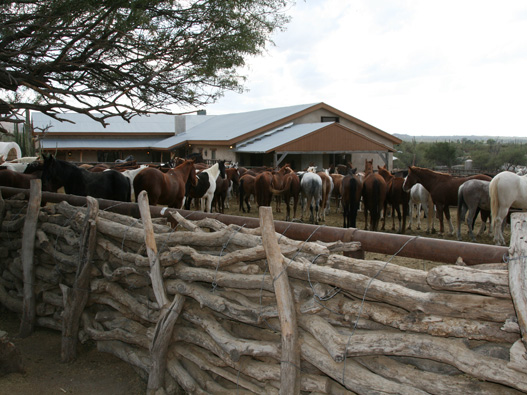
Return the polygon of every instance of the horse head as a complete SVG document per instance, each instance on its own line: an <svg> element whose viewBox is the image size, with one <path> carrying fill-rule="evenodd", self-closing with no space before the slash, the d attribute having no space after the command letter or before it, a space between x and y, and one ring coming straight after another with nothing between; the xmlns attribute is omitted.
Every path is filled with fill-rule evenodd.
<svg viewBox="0 0 527 395"><path fill-rule="evenodd" d="M419 181L415 173L415 172L411 170L415 168L409 165L408 170L408 175L405 177L404 182L402 187L405 192L409 192L414 185L418 183L419 183Z"/></svg>
<svg viewBox="0 0 527 395"><path fill-rule="evenodd" d="M225 160L221 161L219 161L218 164L220 172L220 174L221 178L225 179L226 178L225 169L226 171Z"/></svg>

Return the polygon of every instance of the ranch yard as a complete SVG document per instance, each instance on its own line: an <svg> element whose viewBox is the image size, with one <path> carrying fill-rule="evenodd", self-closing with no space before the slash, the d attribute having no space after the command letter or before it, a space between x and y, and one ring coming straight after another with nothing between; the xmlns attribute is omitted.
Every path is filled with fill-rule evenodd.
<svg viewBox="0 0 527 395"><path fill-rule="evenodd" d="M6 331L12 341L21 352L25 373L12 373L0 378L0 393L11 394L98 394L146 394L146 383L131 366L112 355L99 352L91 341L81 346L77 361L70 364L60 363L61 333L39 327L29 338L21 339L16 336L20 323L17 316L0 305L0 331ZM392 257L379 254L366 253L366 258L384 261L389 260L393 263L427 271L438 264L432 261L424 261L400 257ZM426 234L426 220L422 219L421 230L415 230L407 230L405 234L423 237L438 237L450 240L456 240L456 236L449 235ZM321 226L342 226L342 215L336 212L334 202L330 212ZM230 209L225 209L225 214L258 217L258 209L256 204L252 203L251 213L240 213L237 205L232 199ZM273 214L275 220L285 220L285 206L282 205L282 213L276 213L273 201ZM492 238L486 233L477 239L482 243L493 244ZM358 228L364 229L364 213L358 212ZM450 208L455 228L457 225L457 215L456 208ZM463 224L462 229L463 241L468 241L467 226ZM387 219L387 233L391 232L391 218ZM474 230L479 230L480 222L479 217ZM510 233L506 227L505 238L509 239ZM296 217L300 219L300 206ZM436 229L438 224L436 219Z"/></svg>

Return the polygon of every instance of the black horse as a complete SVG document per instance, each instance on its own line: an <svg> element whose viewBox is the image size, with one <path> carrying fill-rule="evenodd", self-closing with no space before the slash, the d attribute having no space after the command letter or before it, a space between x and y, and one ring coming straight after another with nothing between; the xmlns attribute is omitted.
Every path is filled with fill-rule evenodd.
<svg viewBox="0 0 527 395"><path fill-rule="evenodd" d="M65 193L69 194L127 202L131 202L130 185L129 179L117 171L111 170L100 172L90 172L71 163L54 158L53 155L44 156L44 163L41 177L43 190L57 190L64 186Z"/></svg>

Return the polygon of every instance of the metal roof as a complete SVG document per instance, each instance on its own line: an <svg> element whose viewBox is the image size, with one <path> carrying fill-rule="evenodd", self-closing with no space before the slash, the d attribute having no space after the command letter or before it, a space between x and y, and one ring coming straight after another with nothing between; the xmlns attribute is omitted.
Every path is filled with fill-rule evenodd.
<svg viewBox="0 0 527 395"><path fill-rule="evenodd" d="M238 152L263 153L271 151L276 147L285 144L321 129L333 123L334 122L326 122L324 123L318 123L298 124L294 125L293 123L288 124L265 133L247 141L242 143L239 143L234 151Z"/></svg>
<svg viewBox="0 0 527 395"><path fill-rule="evenodd" d="M189 129L185 132L166 139L157 144L155 148L170 148L178 145L186 141L228 141L297 113L313 106L313 104L300 105L253 111L241 113L212 116L207 120Z"/></svg>
<svg viewBox="0 0 527 395"><path fill-rule="evenodd" d="M161 139L125 139L127 138L111 139L104 138L98 139L70 139L45 137L45 138L40 140L40 144L43 149L124 149L128 148L133 149L147 149L154 146Z"/></svg>
<svg viewBox="0 0 527 395"><path fill-rule="evenodd" d="M56 133L115 133L130 134L139 133L160 134L175 133L175 115L155 114L138 116L134 116L129 122L119 117L110 118L105 121L109 124L105 127L102 124L83 114L75 113L66 113L58 115L62 118L71 122L65 121L61 122L39 112L33 112L32 117L33 127L39 131L46 128L47 132Z"/></svg>

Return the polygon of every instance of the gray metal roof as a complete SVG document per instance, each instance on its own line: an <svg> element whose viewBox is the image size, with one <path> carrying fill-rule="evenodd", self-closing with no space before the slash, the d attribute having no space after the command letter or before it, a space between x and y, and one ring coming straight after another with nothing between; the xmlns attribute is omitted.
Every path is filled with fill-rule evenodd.
<svg viewBox="0 0 527 395"><path fill-rule="evenodd" d="M44 149L124 149L128 148L133 149L145 149L153 147L161 139L147 139L149 138L141 139L125 139L127 138L111 139L104 138L98 139L70 139L46 137L46 138L40 140L41 147Z"/></svg>
<svg viewBox="0 0 527 395"><path fill-rule="evenodd" d="M145 133L158 134L175 133L175 117L172 115L158 114L135 116L128 122L119 117L110 118L105 121L109 124L105 128L98 122L83 114L73 113L60 114L61 119L62 118L72 122L60 122L40 112L32 112L32 120L34 128L40 130L48 127L47 131L55 133L120 133L124 134Z"/></svg>
<svg viewBox="0 0 527 395"><path fill-rule="evenodd" d="M324 123L319 123L299 124L295 125L291 123L272 130L240 144L237 145L235 151L237 152L264 153L272 150L276 147L285 144L309 134L328 126L334 122L326 122Z"/></svg>
<svg viewBox="0 0 527 395"><path fill-rule="evenodd" d="M214 141L228 141L245 134L300 112L313 106L314 104L299 105L239 113L213 116L183 133L177 135L166 139L157 144L155 148L170 148L178 145L188 140L197 141L201 140Z"/></svg>

